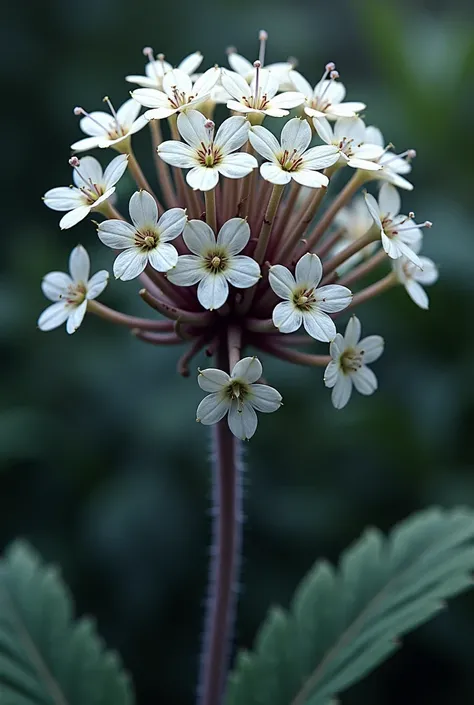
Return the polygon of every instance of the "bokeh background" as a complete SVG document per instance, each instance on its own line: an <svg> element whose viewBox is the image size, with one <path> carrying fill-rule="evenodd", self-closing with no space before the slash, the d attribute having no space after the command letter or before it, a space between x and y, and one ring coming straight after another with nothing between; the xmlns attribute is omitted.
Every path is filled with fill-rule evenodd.
<svg viewBox="0 0 474 705"><path fill-rule="evenodd" d="M10 3L0 29L2 96L2 245L0 288L0 541L3 546L19 535L29 539L48 561L59 562L76 599L78 614L93 613L108 644L118 649L133 674L140 704L186 705L193 702L207 563L209 484L207 432L193 421L201 394L193 378L185 381L174 374L176 351L148 346L90 316L76 336L68 337L63 329L42 335L34 324L45 303L38 285L44 272L65 267L69 250L80 241L92 252L94 270L111 266L112 254L97 246L94 228L85 221L71 231L59 232L57 215L39 200L48 187L70 183L69 144L80 136L72 108L99 109L105 92L119 105L127 96L126 74L142 72L142 46L150 44L174 63L199 47L209 64L225 61L225 47L233 43L248 58L256 57L258 29L269 31L268 62L298 56L301 71L315 82L325 62L335 60L352 99L367 101L369 122L378 125L399 150L414 146L419 154L412 174L417 190L404 196L404 206L436 224L426 237L426 253L440 265L441 281L430 291L432 307L428 314L415 307L400 287L360 311L365 332L383 334L387 351L376 367L381 389L372 399L355 397L344 412L334 412L319 372L268 362L265 376L284 394L285 406L276 416L262 418L256 437L247 448L245 555L238 623L238 644L249 647L270 603L287 604L299 579L317 557L333 559L370 523L386 529L411 512L431 504L474 506L474 325L474 234L472 224L474 133L474 26L472 4L465 0L334 0L330 3L307 0L238 0L168 3L116 0L47 0L43 3ZM405 640L404 649L370 677L342 696L346 705L438 705L472 702L474 695L474 598L466 595L454 602L449 611ZM102 300L128 312L143 312L133 284L111 283ZM146 154L148 134L144 130L135 140L139 154ZM133 187L124 181L123 195Z"/></svg>

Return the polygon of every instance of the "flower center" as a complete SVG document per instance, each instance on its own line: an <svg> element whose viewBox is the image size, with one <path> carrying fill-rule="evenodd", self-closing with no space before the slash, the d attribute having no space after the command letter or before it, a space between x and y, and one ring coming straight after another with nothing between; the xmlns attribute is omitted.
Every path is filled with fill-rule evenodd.
<svg viewBox="0 0 474 705"><path fill-rule="evenodd" d="M65 297L68 305L75 307L79 306L84 301L86 297L87 291L86 285L82 282L77 283L69 286L66 293Z"/></svg>
<svg viewBox="0 0 474 705"><path fill-rule="evenodd" d="M225 390L226 396L232 401L238 401L239 408L242 407L246 399L250 396L251 392L249 384L243 380L239 379L234 379L236 380L231 380Z"/></svg>
<svg viewBox="0 0 474 705"><path fill-rule="evenodd" d="M208 272L215 274L222 273L227 267L228 263L228 259L227 255L225 251L221 249L216 249L208 252L204 257L205 267Z"/></svg>
<svg viewBox="0 0 474 705"><path fill-rule="evenodd" d="M171 89L171 95L168 95L169 100L171 107L176 108L186 105L192 100L194 99L194 95L186 95L186 93L178 90L177 86L173 86Z"/></svg>
<svg viewBox="0 0 474 705"><path fill-rule="evenodd" d="M314 296L314 288L309 289L303 289L295 290L293 297L293 303L299 310L304 311L309 311L313 306L316 300Z"/></svg>
<svg viewBox="0 0 474 705"><path fill-rule="evenodd" d="M159 242L159 234L150 229L142 231L136 231L135 236L135 245L143 250L150 250L155 248Z"/></svg>
<svg viewBox="0 0 474 705"><path fill-rule="evenodd" d="M290 154L289 150L284 150L278 158L278 160L283 170L290 172L297 171L301 166L303 160L301 156L296 149L294 149Z"/></svg>
<svg viewBox="0 0 474 705"><path fill-rule="evenodd" d="M218 165L222 160L222 155L220 149L217 147L215 147L213 141L206 145L201 141L201 145L197 152L197 157L200 164L205 167L213 167Z"/></svg>
<svg viewBox="0 0 474 705"><path fill-rule="evenodd" d="M358 351L353 348L349 348L342 354L340 362L341 367L344 374L349 374L355 372L361 368L363 364L363 359L364 351Z"/></svg>

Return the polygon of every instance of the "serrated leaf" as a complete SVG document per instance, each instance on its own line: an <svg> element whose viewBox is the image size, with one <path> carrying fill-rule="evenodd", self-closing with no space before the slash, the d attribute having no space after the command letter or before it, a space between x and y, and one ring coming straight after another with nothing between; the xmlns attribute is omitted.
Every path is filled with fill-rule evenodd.
<svg viewBox="0 0 474 705"><path fill-rule="evenodd" d="M296 591L289 610L273 610L265 621L257 637L254 651L239 656L228 682L225 705L329 705L337 694L359 680L397 649L399 637L430 619L444 607L444 601L473 585L471 572L474 568L474 513L464 509L446 511L435 508L414 515L396 526L388 538L375 529L370 529L342 555L337 572L325 561L318 562L303 580Z"/></svg>
<svg viewBox="0 0 474 705"><path fill-rule="evenodd" d="M134 698L128 677L122 669L119 658L112 652L106 651L91 619L73 620L72 600L56 568L44 565L36 552L26 542L16 541L9 547L0 563L0 705L133 705Z"/></svg>

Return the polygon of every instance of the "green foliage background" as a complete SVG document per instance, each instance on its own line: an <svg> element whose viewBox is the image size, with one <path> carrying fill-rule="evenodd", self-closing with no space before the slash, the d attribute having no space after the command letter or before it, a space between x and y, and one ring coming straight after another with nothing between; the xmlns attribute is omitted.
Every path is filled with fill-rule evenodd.
<svg viewBox="0 0 474 705"><path fill-rule="evenodd" d="M140 703L162 702L185 705L193 700L207 560L208 524L208 437L193 419L201 395L195 382L174 375L175 350L150 348L91 318L72 339L62 330L46 335L35 330L36 318L45 304L38 285L43 273L64 266L71 247L81 241L93 254L95 269L112 264L89 222L61 234L57 214L44 208L39 197L50 187L70 182L68 145L80 135L71 109L78 104L95 110L106 92L118 104L128 96L124 74L141 72L141 48L148 43L174 63L191 51L200 48L210 64L225 61L224 48L234 43L246 57L255 55L257 29L266 28L270 35L268 61L298 56L302 73L316 81L325 62L335 60L352 99L366 100L369 117L399 149L416 147L418 155L412 176L417 188L402 203L436 225L427 236L426 251L440 265L441 281L431 291L431 312L418 311L400 288L360 311L364 332L384 335L387 350L376 368L381 388L373 399L355 398L344 412L334 412L319 373L268 361L265 375L284 394L285 406L278 415L262 419L257 436L248 447L246 551L238 625L238 643L249 647L270 602L286 604L299 579L319 555L332 559L370 523L385 529L414 510L432 503L474 505L473 426L474 422L473 367L474 244L472 222L474 19L468 1L370 0L321 2L272 0L161 4L150 2L49 0L41 5L13 3L2 20L0 72L5 106L2 115L2 249L0 284L0 539L3 545L19 535L29 539L47 560L60 562L81 613L93 613L108 644L119 649L136 682ZM457 600L449 611L408 639L401 653L342 698L346 705L469 703L474 696L474 600L468 596ZM103 301L130 312L141 310L134 284L110 284ZM146 132L136 138L138 152L148 156Z"/></svg>

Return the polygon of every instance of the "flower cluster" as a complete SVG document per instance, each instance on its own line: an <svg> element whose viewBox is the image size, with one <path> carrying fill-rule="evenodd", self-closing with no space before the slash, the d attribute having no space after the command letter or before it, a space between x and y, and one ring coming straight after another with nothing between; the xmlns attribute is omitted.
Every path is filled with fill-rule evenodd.
<svg viewBox="0 0 474 705"><path fill-rule="evenodd" d="M69 229L93 212L104 218L96 224L99 240L117 254L112 268L116 279L141 281L140 297L154 311L150 318L130 316L95 301L108 282L104 270L89 278L89 257L82 246L73 249L68 274L52 272L43 279L43 293L54 302L38 319L40 330L50 330L65 322L68 333L76 331L87 311L128 328L139 338L154 345L186 345L177 369L187 377L191 360L202 350L215 358L215 367L199 370L198 383L208 394L199 405L196 419L204 424L216 424L227 415L230 431L239 438L249 439L257 429L257 412L274 412L281 404L281 395L262 380L262 366L256 356L243 356L244 349L260 350L288 362L325 368L324 384L332 390L332 403L338 410L348 403L353 387L364 396L374 393L378 381L369 366L382 354L384 343L379 335L361 338L361 321L352 313L356 306L400 283L419 308L428 309L428 297L423 287L437 281L436 264L420 254L426 222L416 224L413 211L403 215L399 189L409 192L414 186L407 180L415 150L396 154L376 126L367 125L360 115L366 103L345 100L346 91L333 62L327 63L315 88L296 69L295 59L264 66L267 32L261 31L259 58L252 63L232 49L228 51L229 67L212 66L198 75L204 57L196 51L174 67L149 47L143 49L147 62L144 75L128 75L125 80L138 86L117 111L108 97L103 98L110 112L74 109L85 137L71 144L73 152L116 150L119 154L104 167L93 156L70 157L74 186L50 189L43 198L46 206L65 213L59 227ZM151 186L132 150L132 136L149 126L156 170L156 181ZM137 185L128 205L129 221L115 205L117 184L127 170ZM326 354L313 354L299 349L312 340L327 347ZM343 336L335 327L338 315L351 313ZM216 126L214 118L225 106L231 113Z"/></svg>

